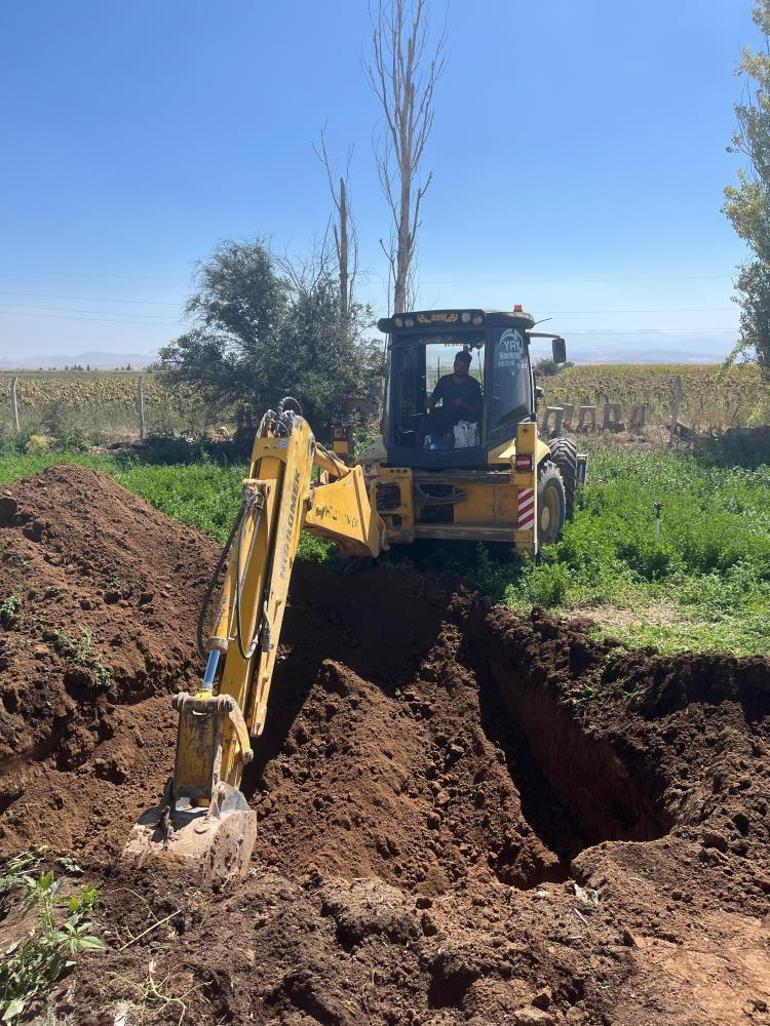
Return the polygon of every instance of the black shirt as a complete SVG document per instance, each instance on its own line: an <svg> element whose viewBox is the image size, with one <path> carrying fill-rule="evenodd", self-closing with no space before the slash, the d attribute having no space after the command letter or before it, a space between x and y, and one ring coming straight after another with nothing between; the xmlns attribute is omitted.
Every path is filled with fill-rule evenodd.
<svg viewBox="0 0 770 1026"><path fill-rule="evenodd" d="M480 383L468 374L458 382L452 373L439 378L432 394L432 401L442 400L444 408L478 418L482 399ZM457 398L462 401L459 410L455 411L454 402Z"/></svg>

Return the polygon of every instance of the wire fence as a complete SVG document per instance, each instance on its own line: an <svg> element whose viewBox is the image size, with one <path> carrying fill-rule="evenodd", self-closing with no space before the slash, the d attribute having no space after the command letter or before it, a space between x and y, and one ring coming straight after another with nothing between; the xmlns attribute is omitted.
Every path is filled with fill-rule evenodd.
<svg viewBox="0 0 770 1026"><path fill-rule="evenodd" d="M207 430L218 417L226 417L229 411L215 411L208 407L198 392L188 385L170 386L151 373L135 372L72 372L0 375L0 432L6 435L27 436L34 435L56 439L80 435L88 442L95 445L124 440L129 441L157 434L198 435Z"/></svg>

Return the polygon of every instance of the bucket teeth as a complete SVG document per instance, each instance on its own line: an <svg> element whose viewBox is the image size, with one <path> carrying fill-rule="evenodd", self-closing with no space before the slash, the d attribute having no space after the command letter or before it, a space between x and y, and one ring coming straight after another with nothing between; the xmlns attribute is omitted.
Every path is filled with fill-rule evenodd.
<svg viewBox="0 0 770 1026"><path fill-rule="evenodd" d="M257 817L240 791L221 781L214 787L208 808L196 808L183 799L176 802L165 801L145 813L133 828L123 852L124 859L142 866L151 860L178 866L187 873L191 871L216 889L231 879L243 876L247 871L256 839Z"/></svg>

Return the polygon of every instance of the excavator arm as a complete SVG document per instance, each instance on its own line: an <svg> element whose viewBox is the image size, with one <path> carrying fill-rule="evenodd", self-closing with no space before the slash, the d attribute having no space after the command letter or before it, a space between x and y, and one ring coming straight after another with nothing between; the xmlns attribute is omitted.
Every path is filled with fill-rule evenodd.
<svg viewBox="0 0 770 1026"><path fill-rule="evenodd" d="M179 715L174 772L160 804L145 814L133 831L124 852L132 859L145 860L149 854L192 863L215 885L246 868L256 836L256 818L239 789L244 768L253 757L252 741L262 733L292 571L302 529L335 542L344 555L377 557L384 544L384 524L371 504L361 466L349 466L316 441L306 419L288 407L289 399L264 415L254 442L248 474L242 485L241 505L208 590L199 621L198 644L205 663L201 686L196 694L178 693L172 702ZM214 592L224 570L225 576L211 634L204 632Z"/></svg>

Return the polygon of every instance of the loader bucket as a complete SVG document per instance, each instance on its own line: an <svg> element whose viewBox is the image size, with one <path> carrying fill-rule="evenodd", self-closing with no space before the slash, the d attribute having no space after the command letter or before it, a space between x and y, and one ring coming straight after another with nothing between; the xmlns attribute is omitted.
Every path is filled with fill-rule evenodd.
<svg viewBox="0 0 770 1026"><path fill-rule="evenodd" d="M123 859L138 865L145 865L151 861L177 867L218 889L230 879L242 877L247 871L256 839L257 820L256 813L250 809L242 793L221 780L215 787L208 808L196 808L184 799L174 802L167 799L145 813L134 827L123 850Z"/></svg>

